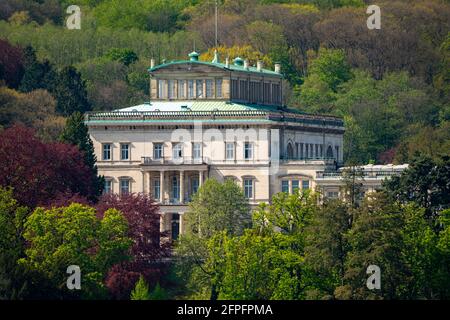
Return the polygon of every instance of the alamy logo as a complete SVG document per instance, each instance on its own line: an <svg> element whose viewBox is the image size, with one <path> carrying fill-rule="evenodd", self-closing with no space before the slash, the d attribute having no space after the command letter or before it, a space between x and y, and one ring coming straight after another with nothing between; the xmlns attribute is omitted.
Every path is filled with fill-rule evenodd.
<svg viewBox="0 0 450 320"><path fill-rule="evenodd" d="M81 288L81 271L79 266L75 265L71 265L67 267L66 273L71 275L68 278L66 283L69 290L75 290L73 289L80 290Z"/></svg>
<svg viewBox="0 0 450 320"><path fill-rule="evenodd" d="M376 265L369 265L366 271L367 274L371 274L367 280L366 284L368 289L371 290L377 289L381 289L381 272L380 268Z"/></svg>
<svg viewBox="0 0 450 320"><path fill-rule="evenodd" d="M372 14L368 17L367 22L367 26L369 30L377 29L381 29L381 10L379 6L375 5L371 5L367 8L366 13L368 14Z"/></svg>
<svg viewBox="0 0 450 320"><path fill-rule="evenodd" d="M71 5L67 8L66 13L71 15L66 19L66 25L69 30L73 30L77 29L77 30L81 29L81 10L79 6L75 5Z"/></svg>

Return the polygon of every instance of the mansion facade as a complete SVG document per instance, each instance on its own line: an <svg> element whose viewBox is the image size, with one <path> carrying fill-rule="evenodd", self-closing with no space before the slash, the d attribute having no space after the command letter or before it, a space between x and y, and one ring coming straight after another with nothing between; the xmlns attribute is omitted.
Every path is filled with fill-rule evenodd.
<svg viewBox="0 0 450 320"><path fill-rule="evenodd" d="M86 122L94 145L99 173L105 177L105 192L122 193L149 193L158 202L161 213L161 231L168 231L173 240L183 231L183 215L188 209L188 202L207 178L214 178L220 181L232 179L241 186L252 207L261 202L269 202L274 194L281 192L293 193L298 189L312 189L321 191L322 196L332 198L341 197L344 122L338 117L305 114L285 107L283 103L283 76L277 63L274 70L264 69L262 63L252 66L245 60L239 58L221 63L216 55L212 62L199 61L198 53L192 52L188 60L176 61L155 65L152 59L150 70L150 101L140 105L108 112L94 112L86 114ZM363 173L366 193L380 188L382 180L405 169L407 165L399 166L383 166L367 165L360 168Z"/></svg>

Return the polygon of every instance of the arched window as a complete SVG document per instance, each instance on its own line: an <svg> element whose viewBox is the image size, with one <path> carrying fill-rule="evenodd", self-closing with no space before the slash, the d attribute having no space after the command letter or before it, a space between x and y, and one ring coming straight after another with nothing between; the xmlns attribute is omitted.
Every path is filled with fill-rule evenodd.
<svg viewBox="0 0 450 320"><path fill-rule="evenodd" d="M328 146L326 154L327 159L328 158L333 158L334 154L333 156L333 150L331 146Z"/></svg>
<svg viewBox="0 0 450 320"><path fill-rule="evenodd" d="M294 157L294 151L291 143L288 143L287 148L287 158L289 159L293 159Z"/></svg>

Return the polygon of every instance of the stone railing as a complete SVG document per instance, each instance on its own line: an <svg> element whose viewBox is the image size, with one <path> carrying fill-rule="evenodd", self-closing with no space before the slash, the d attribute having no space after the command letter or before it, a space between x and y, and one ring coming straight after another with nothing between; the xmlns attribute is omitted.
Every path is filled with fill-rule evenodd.
<svg viewBox="0 0 450 320"><path fill-rule="evenodd" d="M208 164L209 162L209 158L207 157L196 158L190 157L183 157L177 158L169 157L153 158L155 157L143 156L145 157L141 157L141 164L146 165L164 165L168 164L173 165L183 165Z"/></svg>

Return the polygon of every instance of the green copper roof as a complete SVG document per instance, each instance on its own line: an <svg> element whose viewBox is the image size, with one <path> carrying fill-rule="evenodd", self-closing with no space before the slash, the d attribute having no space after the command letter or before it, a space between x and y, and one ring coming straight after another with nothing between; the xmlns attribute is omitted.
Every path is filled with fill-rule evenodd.
<svg viewBox="0 0 450 320"><path fill-rule="evenodd" d="M231 102L226 100L197 100L183 101L175 100L173 101L152 101L152 102L130 107L125 108L113 111L114 112L143 112L162 111L160 112L169 111L171 112L176 111L192 112L199 111L250 111L254 110L267 111L279 111L279 108L272 106ZM287 108L282 110L287 111Z"/></svg>
<svg viewBox="0 0 450 320"><path fill-rule="evenodd" d="M279 77L283 77L283 75L274 71L266 69L261 69L259 72L256 67L250 66L248 68L244 68L244 65L238 65L230 63L227 68L226 64L220 63L200 61L190 60L175 60L177 61L172 61L157 65L152 68L148 68L148 71L151 72L167 67L171 65L184 64L195 64L206 65L219 68L225 70L237 71L242 72L249 72Z"/></svg>

